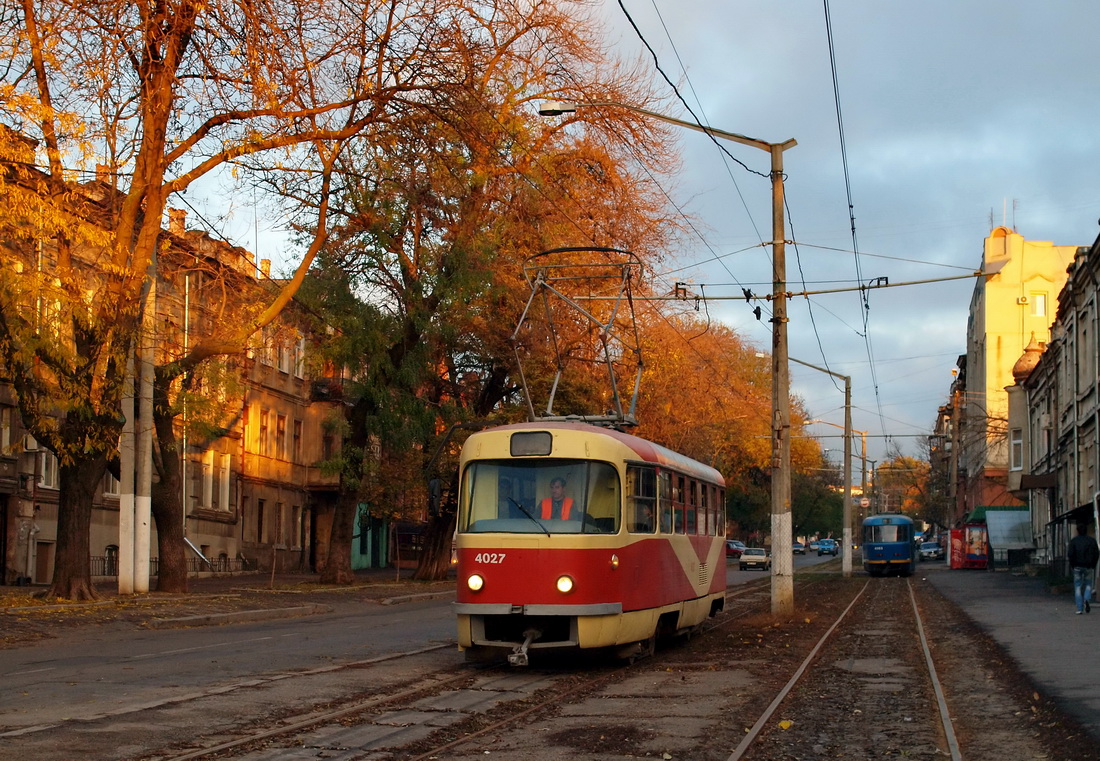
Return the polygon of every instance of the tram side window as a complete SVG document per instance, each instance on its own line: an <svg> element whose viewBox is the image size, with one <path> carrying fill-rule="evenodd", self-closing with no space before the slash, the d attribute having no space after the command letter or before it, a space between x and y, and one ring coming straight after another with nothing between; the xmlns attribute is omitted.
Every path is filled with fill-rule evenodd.
<svg viewBox="0 0 1100 761"><path fill-rule="evenodd" d="M640 533L647 534L654 533L656 526L657 474L653 468L630 466L627 473L628 504L629 514L628 530L632 533Z"/></svg>
<svg viewBox="0 0 1100 761"><path fill-rule="evenodd" d="M714 488L705 483L700 485L701 501L701 508L699 521L700 525L700 533L706 535L713 535L715 526L714 503L713 498Z"/></svg>
<svg viewBox="0 0 1100 761"><path fill-rule="evenodd" d="M686 481L683 476L677 475L673 477L674 489L673 495L674 509L674 532L678 534L685 534Z"/></svg>
<svg viewBox="0 0 1100 761"><path fill-rule="evenodd" d="M588 487L586 504L584 505L585 515L581 529L583 533L617 533L619 529L619 519L621 508L620 484L618 474L610 464L594 462L588 465Z"/></svg>
<svg viewBox="0 0 1100 761"><path fill-rule="evenodd" d="M698 509L699 503L698 499L699 489L699 484L693 480L689 480L687 494L686 509L685 532L691 535L698 533Z"/></svg>
<svg viewBox="0 0 1100 761"><path fill-rule="evenodd" d="M658 475L658 496L660 519L660 531L663 533L671 533L673 509L672 490L673 490L671 473L661 471Z"/></svg>

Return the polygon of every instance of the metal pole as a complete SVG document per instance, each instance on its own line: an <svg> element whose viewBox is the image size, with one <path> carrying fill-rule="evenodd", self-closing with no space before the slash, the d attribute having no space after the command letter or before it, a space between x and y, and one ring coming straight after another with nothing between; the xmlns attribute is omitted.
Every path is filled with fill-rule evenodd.
<svg viewBox="0 0 1100 761"><path fill-rule="evenodd" d="M852 531L851 454L852 440L851 409L851 382L850 377L845 377L845 416L844 449L844 483L843 524L844 530L842 552L842 572L844 577L850 577L852 573Z"/></svg>
<svg viewBox="0 0 1100 761"><path fill-rule="evenodd" d="M851 442L853 430L851 423L851 378L800 360L793 358L789 360L844 380L845 409L844 438L844 455L843 477L844 481L843 502L842 570L845 577L850 577L852 570L852 538L853 534L852 519L851 468ZM836 427L835 423L822 420L815 420L810 423L820 423ZM863 455L866 458L866 432L861 432L864 444ZM864 460L863 475L865 486L866 466Z"/></svg>

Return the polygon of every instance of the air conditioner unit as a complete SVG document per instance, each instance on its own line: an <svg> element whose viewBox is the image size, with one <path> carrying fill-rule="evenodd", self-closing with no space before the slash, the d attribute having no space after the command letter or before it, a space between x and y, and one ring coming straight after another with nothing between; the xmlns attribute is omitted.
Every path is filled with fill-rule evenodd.
<svg viewBox="0 0 1100 761"><path fill-rule="evenodd" d="M28 452L36 452L39 448L37 440L30 434L25 434L23 438L23 451Z"/></svg>
<svg viewBox="0 0 1100 761"><path fill-rule="evenodd" d="M1016 299L1016 303L1019 305L1026 305L1030 302L1027 296L1021 296Z"/></svg>

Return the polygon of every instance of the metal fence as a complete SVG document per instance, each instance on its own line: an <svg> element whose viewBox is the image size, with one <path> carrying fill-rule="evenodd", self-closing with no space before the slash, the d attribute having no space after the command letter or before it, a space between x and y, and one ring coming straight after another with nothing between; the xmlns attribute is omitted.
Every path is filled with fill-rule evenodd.
<svg viewBox="0 0 1100 761"><path fill-rule="evenodd" d="M208 573L227 573L253 571L257 569L257 563L246 558L230 558L226 557L212 558L207 561L197 557L190 557L186 559L189 574ZM91 556L90 561L91 573L92 577L118 577L118 556L108 555L106 556ZM159 559L155 557L150 559L150 576L159 576Z"/></svg>

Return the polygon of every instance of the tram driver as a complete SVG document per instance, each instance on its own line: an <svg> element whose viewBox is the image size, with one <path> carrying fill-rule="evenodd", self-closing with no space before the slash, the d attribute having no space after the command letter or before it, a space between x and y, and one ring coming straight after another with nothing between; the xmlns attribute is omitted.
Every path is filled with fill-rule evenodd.
<svg viewBox="0 0 1100 761"><path fill-rule="evenodd" d="M554 477L550 482L550 496L543 499L540 506L542 520L556 519L569 520L573 509L573 499L565 496L566 480L561 477Z"/></svg>

